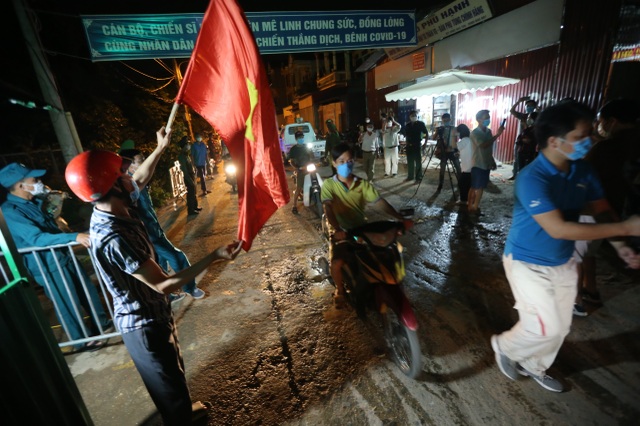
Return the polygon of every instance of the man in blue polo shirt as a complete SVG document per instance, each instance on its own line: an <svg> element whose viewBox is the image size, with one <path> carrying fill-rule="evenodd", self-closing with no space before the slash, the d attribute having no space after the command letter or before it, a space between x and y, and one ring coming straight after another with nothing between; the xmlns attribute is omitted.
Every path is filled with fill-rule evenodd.
<svg viewBox="0 0 640 426"><path fill-rule="evenodd" d="M492 336L491 343L500 371L514 381L519 375L531 377L545 389L560 393L564 388L560 382L546 374L546 370L551 366L570 328L576 291L577 269L573 254L575 240L588 240L640 234L640 217L635 216L623 222L614 223L615 216L605 198L600 183L588 163L581 159L589 149L594 115L587 107L574 101L564 101L543 111L536 122L536 136L541 154L526 168L520 171L516 181L513 221L506 243L503 258L505 272L513 293L519 316L519 322L508 331ZM612 242L621 257L633 268L640 268L640 257L622 242ZM601 224L577 223L582 211L589 211Z"/></svg>

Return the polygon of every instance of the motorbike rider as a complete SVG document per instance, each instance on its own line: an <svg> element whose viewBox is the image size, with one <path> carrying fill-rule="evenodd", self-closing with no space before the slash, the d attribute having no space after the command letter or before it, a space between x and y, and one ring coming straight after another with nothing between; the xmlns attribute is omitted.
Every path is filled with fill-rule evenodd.
<svg viewBox="0 0 640 426"><path fill-rule="evenodd" d="M304 183L304 177L306 173L306 165L312 162L312 154L304 142L304 133L301 131L296 131L295 136L297 144L292 146L287 156L288 161L297 171L296 188L293 199L293 204L292 213L298 215L297 202L303 189Z"/></svg>
<svg viewBox="0 0 640 426"><path fill-rule="evenodd" d="M385 213L403 222L404 217L382 197L371 183L354 175L353 172L354 158L352 150L347 143L340 143L332 148L331 152L332 164L338 172L331 178L324 181L321 192L321 197L327 219L332 228L330 255L331 261L330 272L336 286L334 301L338 308L343 307L345 303L345 290L342 275L342 267L349 262L353 255L353 249L346 239L348 230L362 225L366 223L365 209L368 204L372 204ZM412 221L408 220L404 222L407 229L412 225Z"/></svg>

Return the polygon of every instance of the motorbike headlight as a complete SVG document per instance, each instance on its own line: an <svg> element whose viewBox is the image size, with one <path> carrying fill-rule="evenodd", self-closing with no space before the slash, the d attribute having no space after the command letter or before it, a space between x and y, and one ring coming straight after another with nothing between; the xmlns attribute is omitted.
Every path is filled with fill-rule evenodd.
<svg viewBox="0 0 640 426"><path fill-rule="evenodd" d="M316 171L316 167L315 164L311 163L309 164L308 164L306 168L307 172L311 173Z"/></svg>
<svg viewBox="0 0 640 426"><path fill-rule="evenodd" d="M225 172L228 174L234 174L236 173L236 169L235 165L231 164L230 164L225 167Z"/></svg>
<svg viewBox="0 0 640 426"><path fill-rule="evenodd" d="M313 148L313 144L311 143L307 143L306 145L309 150L311 150Z"/></svg>

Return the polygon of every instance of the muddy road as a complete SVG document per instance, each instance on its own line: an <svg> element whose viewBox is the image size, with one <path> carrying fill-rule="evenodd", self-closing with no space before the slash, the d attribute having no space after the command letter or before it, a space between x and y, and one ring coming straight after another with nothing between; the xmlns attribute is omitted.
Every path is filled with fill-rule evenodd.
<svg viewBox="0 0 640 426"><path fill-rule="evenodd" d="M640 322L638 274L625 270L606 250L598 261L598 280L605 305L584 318L574 318L573 328L549 374L562 377L568 391L558 395L544 390L529 378L511 382L498 371L489 342L490 335L511 327L517 318L511 293L502 269L501 254L511 220L512 186L509 166L495 171L481 204L484 215L472 221L455 202L448 181L441 193L435 193L437 170L430 169L420 186L402 182L403 165L397 178L381 178L374 184L394 207L415 207L415 225L403 239L407 265L406 292L417 312L424 367L416 381L405 377L388 358L377 318L370 313L367 322L358 318L353 310L336 310L332 305L332 286L320 274L317 260L326 255L327 245L320 231L320 222L310 210L302 208L299 216L292 215L290 205L277 211L265 226L248 253L243 253L233 262L213 265L199 280L199 285L208 295L198 302L188 297L174 308L193 400L205 400L214 403L208 425L593 425L636 424L640 411ZM153 405L122 343L114 339L101 351L65 356L96 425L160 424ZM236 230L237 199L221 175L208 182L214 193L200 199L202 214L188 219L184 207L160 209L160 217L170 239L194 261L216 247L234 239ZM383 172L382 163L378 163L376 176Z"/></svg>

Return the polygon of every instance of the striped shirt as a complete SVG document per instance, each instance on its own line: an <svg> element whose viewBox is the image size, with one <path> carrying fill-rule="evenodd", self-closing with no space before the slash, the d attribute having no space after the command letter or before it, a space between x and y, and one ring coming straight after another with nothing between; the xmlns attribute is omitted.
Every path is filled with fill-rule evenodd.
<svg viewBox="0 0 640 426"><path fill-rule="evenodd" d="M94 207L90 227L91 250L96 262L97 271L113 297L114 311L114 321L120 332L125 333L133 331L146 325L172 322L172 312L167 296L154 290L132 276L148 259L155 259L156 255L145 228L134 212L130 211L132 217L121 217L99 210Z"/></svg>

